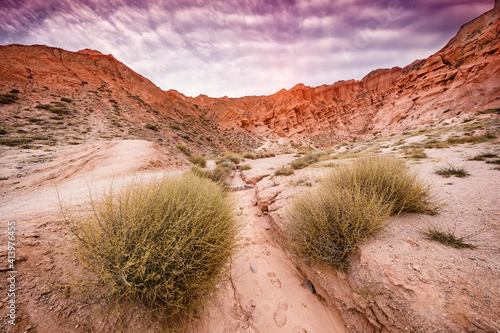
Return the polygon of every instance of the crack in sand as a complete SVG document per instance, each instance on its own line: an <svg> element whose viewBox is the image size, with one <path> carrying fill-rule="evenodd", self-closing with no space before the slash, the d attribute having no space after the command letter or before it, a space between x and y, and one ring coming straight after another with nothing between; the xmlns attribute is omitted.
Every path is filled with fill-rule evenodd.
<svg viewBox="0 0 500 333"><path fill-rule="evenodd" d="M232 192L231 197L237 204L237 210L243 212L239 215L244 224L241 236L244 241L241 249L235 260L231 275L235 277L231 282L234 298L243 312L251 316L245 321L257 332L345 332L344 323L332 314L337 310L329 309L313 294L302 287L302 277L288 257L287 253L278 246L269 230L270 222L269 217L261 214L259 207L255 205L256 199L255 189L245 191ZM237 186L245 184L238 172L233 176L231 186Z"/></svg>

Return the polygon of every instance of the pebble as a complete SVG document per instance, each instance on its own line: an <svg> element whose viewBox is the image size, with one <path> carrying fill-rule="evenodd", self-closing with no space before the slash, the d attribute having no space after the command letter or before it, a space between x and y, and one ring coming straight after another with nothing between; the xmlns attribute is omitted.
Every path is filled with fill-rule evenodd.
<svg viewBox="0 0 500 333"><path fill-rule="evenodd" d="M303 282L302 286L307 289L312 293L316 292L315 291L315 289L311 281L309 280L307 280Z"/></svg>
<svg viewBox="0 0 500 333"><path fill-rule="evenodd" d="M252 261L250 264L250 267L253 273L256 273L256 267L254 263Z"/></svg>

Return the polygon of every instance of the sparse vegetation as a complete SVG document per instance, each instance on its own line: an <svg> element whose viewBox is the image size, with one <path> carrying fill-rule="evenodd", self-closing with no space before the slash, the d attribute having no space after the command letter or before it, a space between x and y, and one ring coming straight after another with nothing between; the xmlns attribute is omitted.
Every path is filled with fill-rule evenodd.
<svg viewBox="0 0 500 333"><path fill-rule="evenodd" d="M315 151L297 159L293 160L290 164L293 169L302 169L321 160L325 160L327 156L326 152L322 151Z"/></svg>
<svg viewBox="0 0 500 333"><path fill-rule="evenodd" d="M294 174L294 168L289 166L287 166L289 167L283 166L279 168L274 172L274 176L288 176Z"/></svg>
<svg viewBox="0 0 500 333"><path fill-rule="evenodd" d="M158 131L159 129L158 125L157 124L147 123L145 126L146 128L154 131Z"/></svg>
<svg viewBox="0 0 500 333"><path fill-rule="evenodd" d="M191 151L190 153L189 147L188 149L185 145L181 144L177 144L177 148L187 156L191 156Z"/></svg>
<svg viewBox="0 0 500 333"><path fill-rule="evenodd" d="M92 284L101 290L109 299L136 301L146 305L151 311L163 310L170 316L191 314L201 306L215 290L237 245L236 238L238 227L234 220L232 209L226 200L221 187L214 183L191 175L179 177L166 177L157 180L134 182L117 189L111 188L103 194L92 198L89 207L79 210L72 208L62 208L66 223L76 247L75 251L80 264L96 277Z"/></svg>
<svg viewBox="0 0 500 333"><path fill-rule="evenodd" d="M248 153L243 154L243 158L246 158L254 160L258 158L257 157L255 154L247 152Z"/></svg>
<svg viewBox="0 0 500 333"><path fill-rule="evenodd" d="M334 169L321 181L317 187L294 199L287 211L287 227L292 246L305 258L319 261L340 269L347 267L349 258L356 250L359 243L373 235L383 227L388 216L405 212L414 212L436 214L440 207L432 201L429 184L425 182L401 160L390 156L359 159Z"/></svg>
<svg viewBox="0 0 500 333"><path fill-rule="evenodd" d="M428 157L423 148L413 148L412 149L404 150L404 153L406 157L414 159L424 159Z"/></svg>
<svg viewBox="0 0 500 333"><path fill-rule="evenodd" d="M4 94L0 94L0 104L11 104L16 103L17 100L19 100L19 96L17 94L20 92L17 90L11 90L11 92L9 93Z"/></svg>
<svg viewBox="0 0 500 333"><path fill-rule="evenodd" d="M453 145L454 144L472 143L473 144L481 143L493 140L497 137L492 133L488 132L487 133L480 135L465 136L457 137L452 136L447 139L446 142Z"/></svg>
<svg viewBox="0 0 500 333"><path fill-rule="evenodd" d="M191 155L188 160L192 163L201 167L204 168L206 167L207 161L203 156L195 155Z"/></svg>
<svg viewBox="0 0 500 333"><path fill-rule="evenodd" d="M498 154L490 152L482 152L484 153L480 153L470 158L469 159L469 160L480 161L484 161L485 159L494 158L498 157Z"/></svg>
<svg viewBox="0 0 500 333"><path fill-rule="evenodd" d="M252 167L248 164L245 164L241 165L241 170L245 171L248 170L252 169Z"/></svg>
<svg viewBox="0 0 500 333"><path fill-rule="evenodd" d="M488 109L479 111L477 111L477 114L500 114L500 108L492 108Z"/></svg>
<svg viewBox="0 0 500 333"><path fill-rule="evenodd" d="M72 101L72 99L67 97L61 97L61 98L60 100L67 103L71 103Z"/></svg>
<svg viewBox="0 0 500 333"><path fill-rule="evenodd" d="M448 246L461 249L466 248L473 249L477 247L466 242L466 237L457 237L455 230L449 230L451 229L446 230L436 225L428 225L422 232L427 239L434 241L436 241Z"/></svg>
<svg viewBox="0 0 500 333"><path fill-rule="evenodd" d="M223 184L229 175L230 175L234 168L234 164L229 161L224 161L217 164L216 168L212 170L204 170L197 166L193 166L191 169L192 173L201 178L207 178L217 183Z"/></svg>
<svg viewBox="0 0 500 333"><path fill-rule="evenodd" d="M457 167L453 165L450 163L446 164L448 165L436 169L436 174L440 175L446 178L448 178L452 176L457 176L455 177L463 178L470 175L463 166L461 167Z"/></svg>

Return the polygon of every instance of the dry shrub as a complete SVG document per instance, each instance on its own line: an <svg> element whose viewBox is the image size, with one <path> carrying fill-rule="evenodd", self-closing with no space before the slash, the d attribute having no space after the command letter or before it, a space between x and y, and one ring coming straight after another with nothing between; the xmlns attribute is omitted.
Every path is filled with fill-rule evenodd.
<svg viewBox="0 0 500 333"><path fill-rule="evenodd" d="M243 164L241 167L241 170L245 171L248 170L252 169L251 165L247 164Z"/></svg>
<svg viewBox="0 0 500 333"><path fill-rule="evenodd" d="M451 164L452 163L447 163L447 165L439 168L435 170L436 174L440 175L446 178L448 178L452 176L456 176L457 177L462 178L466 177L470 175L465 168L466 167L460 166L462 167L457 167Z"/></svg>
<svg viewBox="0 0 500 333"><path fill-rule="evenodd" d="M190 162L203 168L205 168L207 163L207 160L202 156L197 155L193 155L188 158L188 159Z"/></svg>
<svg viewBox="0 0 500 333"><path fill-rule="evenodd" d="M282 166L274 172L274 176L288 176L294 174L294 170L293 167L288 167Z"/></svg>
<svg viewBox="0 0 500 333"><path fill-rule="evenodd" d="M90 207L80 211L70 208L63 208L65 219L76 246L77 257L81 265L95 276L95 285L102 289L109 298L121 301L137 301L145 305L154 312L160 310L173 316L194 313L216 289L219 281L227 270L229 261L235 249L238 226L235 222L231 206L227 201L222 188L213 182L190 175L179 177L169 177L148 181L137 181L118 188L111 188L100 196L91 198Z"/></svg>
<svg viewBox="0 0 500 333"><path fill-rule="evenodd" d="M447 138L447 143L452 144L458 144L469 143L474 144L481 143L493 140L496 138L496 135L492 133L488 132L484 134L473 136L451 137Z"/></svg>
<svg viewBox="0 0 500 333"><path fill-rule="evenodd" d="M226 179L230 175L234 168L234 164L229 161L223 161L218 163L215 169L211 170L204 170L197 166L193 166L191 169L191 172L198 177L203 178L207 178L215 182L220 184L224 184Z"/></svg>
<svg viewBox="0 0 500 333"><path fill-rule="evenodd" d="M248 152L244 154L243 153L243 158L246 158L254 160L258 158L257 157L255 154Z"/></svg>
<svg viewBox="0 0 500 333"><path fill-rule="evenodd" d="M296 198L287 212L288 228L291 242L294 248L304 257L308 260L318 261L339 269L345 269L351 256L356 250L360 242L370 237L382 228L392 209L391 205L383 202L382 198L375 195L367 194L358 185L350 188L337 188L331 184L323 182L316 188Z"/></svg>
<svg viewBox="0 0 500 333"><path fill-rule="evenodd" d="M410 212L432 214L436 214L439 210L439 206L432 202L431 185L420 177L416 171L411 171L405 161L392 156L374 156L355 160L350 164L342 165L332 171L328 179L337 186L342 187L348 187L358 183L365 191L375 193L384 198L384 202L393 202L393 214L398 214L402 212Z"/></svg>
<svg viewBox="0 0 500 333"><path fill-rule="evenodd" d="M431 202L430 185L425 182L401 160L391 156L356 159L350 164L343 165L333 170L320 182L319 186L294 199L287 211L287 224L292 246L306 258L326 263L336 268L342 269L346 267L350 256L354 253L359 243L368 238L382 228L387 217L404 212L416 212L434 214L438 212L439 206Z"/></svg>
<svg viewBox="0 0 500 333"><path fill-rule="evenodd" d="M459 249L468 248L473 249L477 247L470 243L466 241L470 237L464 236L461 237L457 235L456 230L447 228L440 227L440 226L431 224L426 226L426 228L421 231L426 238L433 241L439 242L445 245Z"/></svg>

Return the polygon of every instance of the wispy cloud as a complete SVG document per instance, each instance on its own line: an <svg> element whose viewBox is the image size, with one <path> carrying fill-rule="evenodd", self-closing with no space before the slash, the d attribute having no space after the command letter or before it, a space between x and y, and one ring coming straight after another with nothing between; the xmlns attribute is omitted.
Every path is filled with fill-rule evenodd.
<svg viewBox="0 0 500 333"><path fill-rule="evenodd" d="M300 82L310 85L330 84L341 79L359 79L373 69L381 67L403 66L418 58L426 57L438 50L456 33L461 25L493 7L493 0L425 0L421 1L387 0L338 0L333 5L331 0L255 0L245 1L177 0L171 1L149 0L109 0L105 2L96 0L29 0L23 1L5 0L0 3L0 44L44 44L74 51L86 48L96 49L106 54L112 53L116 58L164 89L176 89L188 95L235 96L273 93L282 88L289 88Z"/></svg>

